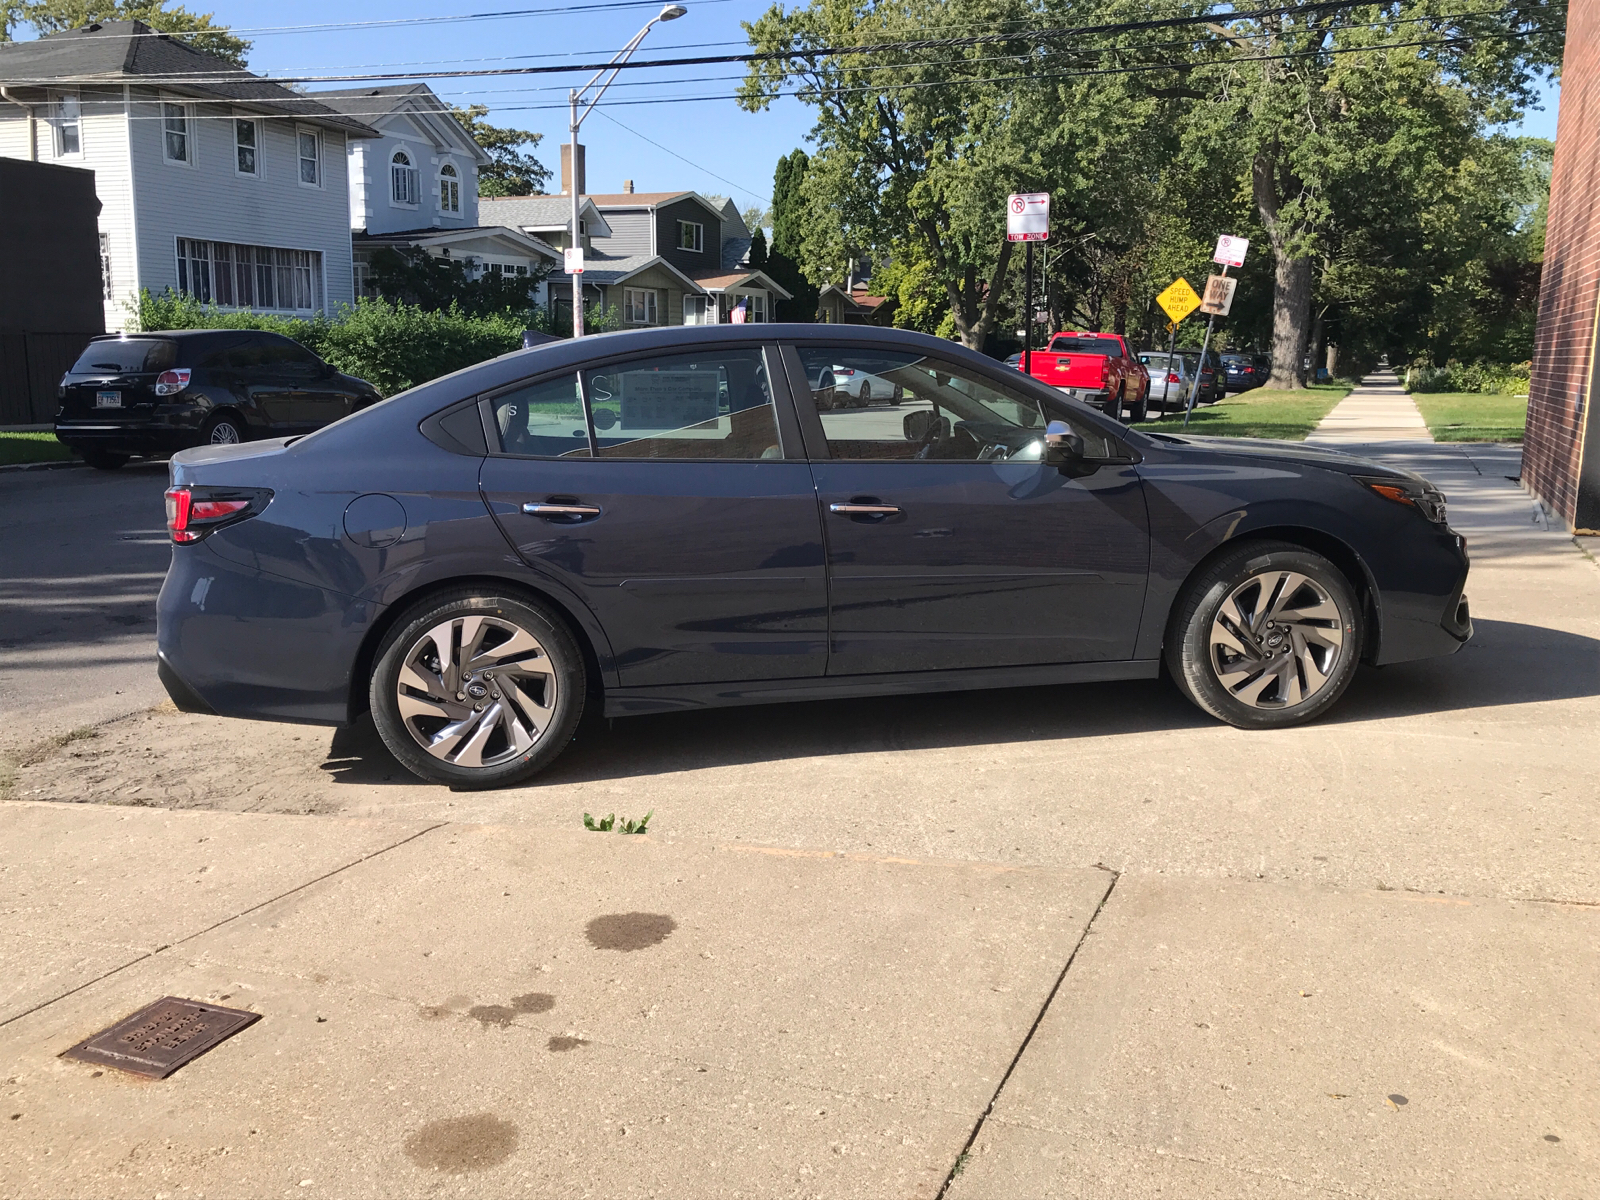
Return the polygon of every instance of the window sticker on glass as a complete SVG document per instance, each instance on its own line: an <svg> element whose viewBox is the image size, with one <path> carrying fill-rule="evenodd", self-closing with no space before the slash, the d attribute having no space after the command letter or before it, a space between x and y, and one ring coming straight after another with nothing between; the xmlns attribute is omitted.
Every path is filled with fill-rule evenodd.
<svg viewBox="0 0 1600 1200"><path fill-rule="evenodd" d="M625 373L617 377L621 384L619 433L638 435L657 432L680 431L691 433L690 427L718 421L721 389L720 373L716 369L700 370L693 366L688 369Z"/></svg>
<svg viewBox="0 0 1600 1200"><path fill-rule="evenodd" d="M600 457L646 459L693 458L756 459L780 457L776 421L760 350L731 350L726 352L675 356L632 361L585 374L585 383Z"/></svg>

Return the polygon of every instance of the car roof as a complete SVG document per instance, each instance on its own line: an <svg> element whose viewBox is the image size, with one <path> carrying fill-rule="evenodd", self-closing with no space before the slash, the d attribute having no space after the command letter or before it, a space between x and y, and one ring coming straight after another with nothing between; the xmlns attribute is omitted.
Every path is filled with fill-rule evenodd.
<svg viewBox="0 0 1600 1200"><path fill-rule="evenodd" d="M514 351L428 382L393 397L368 411L388 414L396 421L421 421L453 403L551 372L574 370L611 357L653 352L672 353L715 347L757 346L770 342L819 345L841 348L858 345L882 349L900 348L922 354L937 354L956 363L966 363L990 372L1017 375L1000 362L949 340L914 331L863 325L790 323L752 323L705 326L671 326L603 333ZM1019 374L1012 386L1058 395L1053 387Z"/></svg>

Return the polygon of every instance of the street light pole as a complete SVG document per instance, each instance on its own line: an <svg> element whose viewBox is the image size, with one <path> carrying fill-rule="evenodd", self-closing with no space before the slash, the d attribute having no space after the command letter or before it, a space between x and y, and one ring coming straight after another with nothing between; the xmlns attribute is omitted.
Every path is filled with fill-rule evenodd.
<svg viewBox="0 0 1600 1200"><path fill-rule="evenodd" d="M678 19L687 12L682 4L670 3L665 6L602 68L581 88L569 90L570 138L568 184L571 192L570 245L581 254L582 246L580 231L579 145L577 139L582 122L596 106L619 72L621 63L625 62L638 47L656 23ZM574 338L585 336L582 303L582 272L572 275L573 333ZM609 71L610 75L585 104L584 96ZM583 112L579 112L580 103L584 105Z"/></svg>

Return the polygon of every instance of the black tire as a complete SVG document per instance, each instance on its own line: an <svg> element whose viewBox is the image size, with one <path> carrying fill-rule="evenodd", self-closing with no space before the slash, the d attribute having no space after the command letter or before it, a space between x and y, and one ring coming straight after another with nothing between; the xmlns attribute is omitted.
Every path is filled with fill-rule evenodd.
<svg viewBox="0 0 1600 1200"><path fill-rule="evenodd" d="M1128 424L1135 424L1147 421L1149 416L1148 397L1148 386L1141 394L1139 398L1132 407L1128 420Z"/></svg>
<svg viewBox="0 0 1600 1200"><path fill-rule="evenodd" d="M369 687L369 701L374 723L386 746L408 770L427 781L446 784L457 790L492 788L523 782L549 766L571 742L584 712L588 679L582 653L563 619L537 601L509 594L460 588L425 600L399 618L380 644ZM415 659L420 670L440 661L426 635L447 624L452 656L458 655L466 619L486 618L480 656L496 649L489 639L516 630L528 636L539 653L515 652L486 666L496 674L461 676L457 658L458 695L448 696L448 671L436 670L427 693L407 683L407 699L414 702L411 714L401 714L401 669ZM490 718L499 710L500 720L470 728L450 747L457 759L471 756L471 743L486 730L477 750L481 765L455 761L425 748L421 740L480 711ZM532 742L518 749L512 735L518 730ZM549 670L527 671L526 665L542 662ZM476 702L465 691L477 688Z"/></svg>
<svg viewBox="0 0 1600 1200"><path fill-rule="evenodd" d="M1354 677L1365 639L1366 615L1348 578L1328 559L1302 547L1282 542L1246 542L1220 555L1186 584L1170 618L1164 651L1167 669L1183 693L1198 707L1225 722L1243 729L1283 728L1316 719L1339 699ZM1218 638L1232 638L1244 653L1236 653ZM1245 619L1247 630L1235 637L1236 617ZM1231 617L1223 609L1230 598L1234 603ZM1304 585L1293 582L1295 575L1307 581ZM1286 612L1302 615L1285 621Z"/></svg>
<svg viewBox="0 0 1600 1200"><path fill-rule="evenodd" d="M870 405L872 398L872 394L870 382L863 380L859 394L859 406L864 408Z"/></svg>
<svg viewBox="0 0 1600 1200"><path fill-rule="evenodd" d="M1125 389L1125 385L1120 385L1114 397L1109 395L1101 410L1107 415L1120 421L1122 415Z"/></svg>
<svg viewBox="0 0 1600 1200"><path fill-rule="evenodd" d="M239 444L249 440L248 428L245 422L236 415L229 413L215 415L207 422L202 431L202 439L205 444L218 445Z"/></svg>
<svg viewBox="0 0 1600 1200"><path fill-rule="evenodd" d="M100 450L91 450L82 451L83 460L86 464L98 470L110 471L120 469L131 459L129 455Z"/></svg>

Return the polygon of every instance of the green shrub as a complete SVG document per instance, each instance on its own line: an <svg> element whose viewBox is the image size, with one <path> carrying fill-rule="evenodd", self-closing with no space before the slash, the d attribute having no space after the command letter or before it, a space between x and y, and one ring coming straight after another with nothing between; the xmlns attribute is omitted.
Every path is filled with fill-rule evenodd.
<svg viewBox="0 0 1600 1200"><path fill-rule="evenodd" d="M170 290L154 296L147 290L140 294L136 317L140 330L185 329L261 329L291 337L342 371L366 380L386 396L520 348L524 329L561 334L570 332L570 320L553 319L543 308L470 316L454 305L437 311L382 299L357 301L354 306L341 306L334 315L299 318L247 311L223 310ZM621 326L615 307L588 315L587 332L601 332Z"/></svg>
<svg viewBox="0 0 1600 1200"><path fill-rule="evenodd" d="M1442 368L1425 363L1413 365L1406 374L1407 391L1418 393L1473 393L1526 396L1529 390L1530 363L1500 364L1481 362L1466 364L1452 361Z"/></svg>

